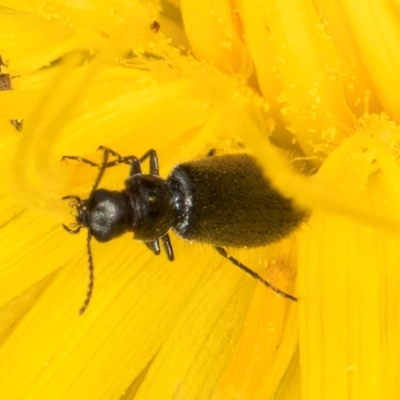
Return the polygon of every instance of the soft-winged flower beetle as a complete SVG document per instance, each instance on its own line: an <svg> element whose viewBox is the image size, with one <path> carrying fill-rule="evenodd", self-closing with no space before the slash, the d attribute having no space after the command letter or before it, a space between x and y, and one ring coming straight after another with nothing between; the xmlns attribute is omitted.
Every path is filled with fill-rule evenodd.
<svg viewBox="0 0 400 400"><path fill-rule="evenodd" d="M174 261L174 255L168 232L172 229L183 239L211 244L219 254L278 294L295 302L297 298L278 289L255 272L228 254L224 247L253 247L262 246L279 240L291 233L305 218L305 213L295 208L291 200L284 197L271 187L254 158L246 154L215 155L212 149L206 157L177 165L166 179L160 178L158 160L156 151L151 149L140 158L133 156L122 157L111 149L102 146L98 149L105 152L101 165L77 156L64 156L61 160L74 160L88 164L99 169L98 175L88 198L84 200L74 195L62 197L76 209L76 222L70 227L62 225L69 233L77 234L83 226L88 229L87 243L90 278L87 295L79 314L82 314L88 306L92 295L94 282L94 267L90 243L92 237L101 242L106 242L128 232L133 232L135 240L143 241L154 254L160 254L160 241L162 242L169 260ZM125 188L121 191L112 191L98 188L106 169L124 163L130 165L130 173L125 182ZM141 164L149 158L150 174L142 173ZM116 158L109 162L110 155Z"/></svg>

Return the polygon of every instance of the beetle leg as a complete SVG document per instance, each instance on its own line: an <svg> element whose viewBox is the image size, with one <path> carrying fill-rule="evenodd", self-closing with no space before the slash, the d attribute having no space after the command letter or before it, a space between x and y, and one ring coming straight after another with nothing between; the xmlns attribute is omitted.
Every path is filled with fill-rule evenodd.
<svg viewBox="0 0 400 400"><path fill-rule="evenodd" d="M263 278L258 274L243 264L235 258L229 255L226 250L222 247L218 246L214 246L215 250L222 256L230 261L236 266L243 270L243 271L251 276L263 284L276 293L283 297L293 301L298 301L298 299L291 295L284 292Z"/></svg>
<svg viewBox="0 0 400 400"><path fill-rule="evenodd" d="M169 234L167 234L162 237L162 238L164 246L165 249L169 260L172 261L174 260L174 254L173 249L169 236Z"/></svg>
<svg viewBox="0 0 400 400"><path fill-rule="evenodd" d="M87 164L91 165L89 166L100 168L100 165L89 160L88 159L77 156L70 156L66 155L61 158L61 161L68 160L73 160Z"/></svg>
<svg viewBox="0 0 400 400"><path fill-rule="evenodd" d="M159 176L159 165L157 153L154 149L149 149L139 160L141 163L145 161L148 157L149 158L150 170L150 174Z"/></svg>
<svg viewBox="0 0 400 400"><path fill-rule="evenodd" d="M217 149L213 148L212 149L211 148L207 154L207 157L211 157L215 155L216 154L216 150Z"/></svg>
<svg viewBox="0 0 400 400"><path fill-rule="evenodd" d="M159 241L160 240L156 239L155 240L147 242L144 242L149 249L156 255L159 255L160 253L160 248Z"/></svg>

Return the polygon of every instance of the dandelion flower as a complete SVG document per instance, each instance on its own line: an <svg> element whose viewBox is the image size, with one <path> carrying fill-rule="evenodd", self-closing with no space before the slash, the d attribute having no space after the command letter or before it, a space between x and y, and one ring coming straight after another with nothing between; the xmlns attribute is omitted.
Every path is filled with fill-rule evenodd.
<svg viewBox="0 0 400 400"><path fill-rule="evenodd" d="M400 358L398 347L399 226L399 117L397 103L400 27L396 3L315 2L219 1L30 1L0 0L0 57L1 190L0 347L0 392L6 399L238 399L299 398L309 399L398 398L397 378ZM164 255L156 257L128 234L106 244L92 243L96 284L91 304L83 316L77 315L87 289L87 255L84 235L67 235L60 225L75 220L62 196L73 194L86 198L97 175L96 169L81 163L60 160L63 155L76 155L100 162L99 145L105 145L124 155L142 156L149 148L157 148L163 177L178 163L205 155L212 147L222 152L251 152L275 188L309 212L309 217L293 234L278 243L259 249L232 249L232 254L283 290L299 297L298 303L290 302L259 285L205 244L190 243L171 236L177 259L171 264ZM120 190L129 171L122 166L107 170L101 185Z"/></svg>

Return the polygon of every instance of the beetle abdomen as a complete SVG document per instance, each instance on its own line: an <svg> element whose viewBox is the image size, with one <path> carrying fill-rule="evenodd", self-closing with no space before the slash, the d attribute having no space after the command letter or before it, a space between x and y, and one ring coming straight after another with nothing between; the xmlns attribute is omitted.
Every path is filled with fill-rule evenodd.
<svg viewBox="0 0 400 400"><path fill-rule="evenodd" d="M277 191L273 189L263 175L262 171L253 158L244 154L236 154L210 157L180 164L173 170L168 180L174 193L181 216L181 220L176 223L175 230L182 238L210 243L216 246L249 247L261 246L279 240L291 232L304 218L304 213L294 208L291 201L281 196Z"/></svg>

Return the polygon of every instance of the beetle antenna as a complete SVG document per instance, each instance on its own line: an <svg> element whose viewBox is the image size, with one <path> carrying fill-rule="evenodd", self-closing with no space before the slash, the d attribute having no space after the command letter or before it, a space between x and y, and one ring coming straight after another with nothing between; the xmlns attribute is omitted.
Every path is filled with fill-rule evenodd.
<svg viewBox="0 0 400 400"><path fill-rule="evenodd" d="M298 301L298 299L292 295L288 294L277 288L254 271L249 268L243 264L233 257L228 254L224 248L218 246L214 246L215 249L220 255L229 260L236 266L243 270L243 271L251 276L260 282L279 295L292 301Z"/></svg>
<svg viewBox="0 0 400 400"><path fill-rule="evenodd" d="M86 297L84 302L82 306L79 311L79 315L82 315L86 310L91 300L93 292L94 286L94 269L93 258L91 248L91 242L92 234L90 228L88 229L87 244L87 248L89 271L89 282ZM108 149L104 149L103 160L98 174L89 196L87 202L90 202L91 198L93 197L94 193L99 185L106 169L108 160L109 153Z"/></svg>
<svg viewBox="0 0 400 400"><path fill-rule="evenodd" d="M109 150L106 148L104 148L103 161L100 167L99 172L91 191L89 196L88 201L89 202L93 196L95 191L99 185L102 178L107 167L108 158L109 154Z"/></svg>
<svg viewBox="0 0 400 400"><path fill-rule="evenodd" d="M91 300L94 286L94 267L92 254L91 247L91 241L92 235L90 231L88 229L87 244L88 259L89 269L89 282L86 297L82 306L79 311L79 314L82 315L88 307Z"/></svg>

